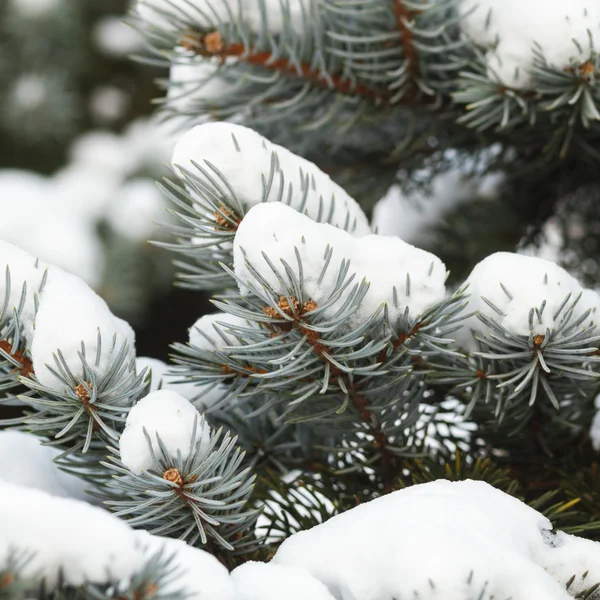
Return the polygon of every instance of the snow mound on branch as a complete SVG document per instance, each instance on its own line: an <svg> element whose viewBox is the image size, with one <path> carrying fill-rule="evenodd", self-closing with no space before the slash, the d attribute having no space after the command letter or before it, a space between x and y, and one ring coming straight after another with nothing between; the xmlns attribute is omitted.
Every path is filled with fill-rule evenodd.
<svg viewBox="0 0 600 600"><path fill-rule="evenodd" d="M302 261L303 283L306 296L321 306L331 298L338 279L339 267L343 260L350 260L349 274L356 274L353 283L360 283L364 278L370 286L358 309L346 322L349 327L357 327L365 322L386 302L392 324L398 321L408 308L410 318L414 318L444 299L446 271L444 264L435 255L410 245L398 238L371 234L357 239L344 231L327 224L320 224L280 203L258 204L250 210L238 228L234 243L234 260L235 272L240 281L240 294L249 295L251 283L259 286L248 267L249 262L278 294L285 294L284 288L263 257L264 252L279 270L285 282L287 277L280 261L285 260L297 273L296 248ZM352 290L351 284L327 311L332 316L342 307ZM325 252L329 245L334 251L325 276L319 281L325 261ZM397 293L397 306L394 300L394 286Z"/></svg>
<svg viewBox="0 0 600 600"><path fill-rule="evenodd" d="M359 600L413 597L450 600L478 597L485 589L485 597L519 600L566 600L571 597L564 587L570 577L590 569L587 581L594 582L600 580L600 544L560 533L551 533L551 524L544 516L512 497L482 482L471 481L451 482L439 480L396 492L359 506L309 530L294 534L281 545L271 563L304 568L324 584L336 598Z"/></svg>
<svg viewBox="0 0 600 600"><path fill-rule="evenodd" d="M12 313L20 307L24 283L26 286L25 302L19 316L20 320L24 327L23 335L26 341L30 343L33 337L33 323L35 316L35 309L34 296L39 290L46 267L45 263L40 263L32 256L23 250L1 239L0 241L0 313L4 307L8 314ZM6 276L7 268L10 273L10 292L7 297L7 280ZM5 307L4 305L6 297L8 300Z"/></svg>
<svg viewBox="0 0 600 600"><path fill-rule="evenodd" d="M305 214L315 221L326 221L357 236L367 235L371 231L367 218L356 201L312 163L271 142L249 128L224 122L200 124L185 134L176 144L172 158L172 165L177 173L190 172L200 179L209 189L214 190L215 185L193 165L192 161L198 164L208 172L220 189L214 192L231 206L237 205L231 199L231 189L241 204L247 209L264 201L271 202L280 201ZM211 165L217 168L225 179L226 183L211 169ZM272 184L264 199L266 187L272 176Z"/></svg>
<svg viewBox="0 0 600 600"><path fill-rule="evenodd" d="M477 43L490 48L486 56L487 65L491 75L497 75L502 83L524 89L532 84L530 71L534 62L534 46L538 44L541 53L549 64L561 70L569 66L572 58L583 64L589 57L589 31L596 40L600 34L600 4L591 0L526 0L462 0L461 13L465 16L460 20L463 32ZM582 54L573 40L577 41L583 49Z"/></svg>
<svg viewBox="0 0 600 600"><path fill-rule="evenodd" d="M130 359L135 355L135 335L128 324L111 313L106 303L80 279L56 267L39 264L36 268L36 259L20 249L0 240L0 268L10 267L11 276L8 309L12 310L19 306L23 282L27 283L27 298L19 319L22 326L27 349L30 353L36 377L41 384L62 393L67 386L47 366L56 369L54 356L59 349L67 366L75 378L83 377L83 367L79 355L84 349L88 364L94 371L100 382L111 367L117 354L125 343ZM0 279L0 298L3 303L7 291L6 279L3 275ZM39 292L41 283L46 270L47 276L43 290ZM38 298L38 311L35 310L34 293ZM100 347L98 343L98 334L102 337Z"/></svg>
<svg viewBox="0 0 600 600"><path fill-rule="evenodd" d="M334 600L334 598L324 585L308 573L305 569L270 563L263 563L250 561L243 564L232 571L231 577L236 589L236 600Z"/></svg>
<svg viewBox="0 0 600 600"><path fill-rule="evenodd" d="M157 437L158 436L170 457L175 460L180 452L183 460L187 459L191 452L200 457L206 453L210 444L210 428L198 411L188 400L173 391L165 390L158 390L141 399L129 412L124 430L119 441L121 459L126 468L137 475L154 467L153 453L158 459L161 455ZM146 431L151 441L152 450L150 450L144 431ZM194 423L197 424L194 436Z"/></svg>
<svg viewBox="0 0 600 600"><path fill-rule="evenodd" d="M513 334L522 335L530 335L529 315L532 308L541 309L545 301L545 306L540 319L534 314L532 334L546 335L548 329L552 330L558 325L575 299L581 294L581 298L575 307L570 322L574 322L590 309L589 321L597 321L600 304L600 297L596 292L583 288L580 283L559 266L545 259L517 254L501 252L489 256L477 264L465 282L468 286L469 301L463 310L464 314L475 312L491 318ZM464 321L462 328L455 334L458 342L466 348L474 350L476 346L471 331L485 335L489 332L487 325L479 320L475 314ZM568 295L570 295L568 304L557 317L554 316ZM490 306L489 301L499 310L500 314Z"/></svg>
<svg viewBox="0 0 600 600"><path fill-rule="evenodd" d="M137 16L151 25L169 31L183 31L192 26L200 28L214 28L217 24L233 22L242 24L255 33L259 33L265 20L268 32L275 35L289 29L300 35L305 32L305 19L309 22L314 13L311 9L311 0L241 0L229 3L211 0L196 0L192 3L188 0L138 0L134 10ZM262 3L265 8L264 13L261 9Z"/></svg>
<svg viewBox="0 0 600 600"><path fill-rule="evenodd" d="M42 445L43 439L21 431L11 430L0 431L0 481L44 491L53 496L68 497L88 501L92 498L84 491L90 488L90 484L80 478L60 470L53 461L62 452L52 447Z"/></svg>
<svg viewBox="0 0 600 600"><path fill-rule="evenodd" d="M83 378L84 369L78 354L85 349L85 355L88 365L94 370L99 381L107 374L123 346L127 347L129 359L132 360L135 354L135 335L129 324L113 315L104 300L79 279L55 267L49 267L48 278L40 297L39 307L35 319L35 329L31 347L31 356L36 377L41 384L58 391L64 391L66 386L47 366L57 370L54 355L60 350L69 369L75 378Z"/></svg>
<svg viewBox="0 0 600 600"><path fill-rule="evenodd" d="M174 577L169 579L167 584L161 587L160 591L161 595L173 594L178 597L177 591L182 590L195 600L239 600L234 594L234 587L226 567L220 563L217 558L205 551L191 546L180 540L151 535L145 531L136 531L135 535L143 547L146 560L162 551L165 557L173 557L173 565L177 570Z"/></svg>
<svg viewBox="0 0 600 600"><path fill-rule="evenodd" d="M60 573L65 583L75 586L88 582L101 584L129 577L141 567L143 555L130 527L121 520L102 509L76 500L55 497L45 492L0 481L0 572L7 564L7 560L15 549L34 553L24 570L24 576L45 577L50 590L56 585Z"/></svg>

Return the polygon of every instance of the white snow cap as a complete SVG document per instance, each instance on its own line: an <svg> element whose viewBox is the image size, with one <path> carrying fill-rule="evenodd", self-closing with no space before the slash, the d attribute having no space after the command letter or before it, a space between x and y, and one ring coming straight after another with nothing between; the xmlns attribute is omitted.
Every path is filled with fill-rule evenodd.
<svg viewBox="0 0 600 600"><path fill-rule="evenodd" d="M112 365L114 360L125 344L131 361L135 355L135 335L129 324L113 315L110 311L105 301L79 279L54 267L48 269L48 278L40 297L39 307L35 320L35 329L31 349L32 360L35 374L40 383L58 391L64 391L65 385L50 371L46 365L56 368L53 355L60 349L67 365L75 377L83 377L83 366L79 357L83 344L88 365L96 372L97 379L101 381ZM98 333L101 338L99 348Z"/></svg>
<svg viewBox="0 0 600 600"><path fill-rule="evenodd" d="M161 594L175 593L181 590L189 594L193 600L239 600L234 591L234 587L227 569L217 558L205 551L191 546L180 540L151 535L144 530L134 532L144 550L147 559L162 551L164 557L173 557L172 566L177 569L175 576L160 590Z"/></svg>
<svg viewBox="0 0 600 600"><path fill-rule="evenodd" d="M26 291L25 302L20 314L20 320L24 328L24 337L29 344L33 337L33 323L35 315L34 295L38 293L47 265L40 263L31 255L17 247L5 241L0 238L0 311L5 300L7 288L6 283L6 272L8 267L10 274L10 293L8 297L7 314L11 313L19 308L24 284L26 284Z"/></svg>
<svg viewBox="0 0 600 600"><path fill-rule="evenodd" d="M486 59L490 75L497 75L500 81L506 85L522 88L532 85L530 71L534 61L534 44L539 45L541 53L549 64L561 70L570 65L570 58L582 63L589 58L589 31L595 40L600 36L600 4L592 0L502 0L462 0L461 11L465 16L460 21L463 32L476 42L489 48ZM577 41L583 50L582 55L573 40Z"/></svg>
<svg viewBox="0 0 600 600"><path fill-rule="evenodd" d="M243 564L232 571L231 578L235 587L236 594L235 600L335 600L325 585L316 579L305 569L270 563L263 563L250 561Z"/></svg>
<svg viewBox="0 0 600 600"><path fill-rule="evenodd" d="M328 221L334 226L345 229L358 236L367 235L371 231L367 218L356 201L312 163L269 141L251 129L230 123L218 122L198 125L185 134L177 143L173 152L172 165L177 173L183 169L191 172L209 185L209 180L193 166L192 161L206 169L219 182L222 198L231 198L231 192L209 166L214 165L222 174L240 202L248 209L262 201L264 187L271 177L272 159L277 159L272 182L266 202L274 202L280 200L314 220Z"/></svg>
<svg viewBox="0 0 600 600"><path fill-rule="evenodd" d="M482 482L471 481L451 482L440 480L410 487L356 507L309 530L294 534L282 543L271 563L304 568L325 585L335 598L366 600L377 598L419 598L453 600L476 597L484 590L487 597L521 600L567 600L571 597L564 587L568 579L589 569L588 582L600 579L600 544L564 534L552 535L550 522L542 515L514 498Z"/></svg>
<svg viewBox="0 0 600 600"><path fill-rule="evenodd" d="M410 317L415 318L444 298L446 269L441 260L431 253L414 247L395 237L388 237L372 234L358 239L327 224L320 224L280 203L261 203L250 210L239 226L234 243L234 271L243 283L239 287L242 295L250 293L248 285L253 279L246 261L259 271L277 293L284 293L283 287L263 257L263 251L275 265L279 267L285 281L286 275L280 261L284 260L297 271L296 248L301 258L306 294L320 306L330 299L334 290L342 260L350 260L349 274L356 274L353 284L365 279L371 284L359 308L347 323L349 327L356 327L365 322L382 304L386 302L392 323L398 320L408 307ZM327 271L321 282L318 281L325 262L325 253L329 245L334 251ZM331 314L341 307L352 289L351 284L331 309ZM397 294L397 306L394 300L394 286Z"/></svg>
<svg viewBox="0 0 600 600"><path fill-rule="evenodd" d="M592 310L587 321L597 321L600 304L600 295L592 290L584 289L581 284L562 268L554 263L540 258L510 253L500 252L489 256L476 265L466 281L469 300L463 311L465 313L478 312L493 319L512 333L520 335L530 335L529 314L532 308L541 309L544 301L546 302L540 321L534 314L533 327L534 334L546 335L548 329L552 330L567 312L564 308L555 321L553 315L570 293L569 305L582 293L571 318L573 323L588 310ZM489 328L474 315L463 322L463 327L455 334L458 342L467 349L477 349L471 331L475 331L486 336ZM495 305L502 314L491 308L484 298Z"/></svg>
<svg viewBox="0 0 600 600"><path fill-rule="evenodd" d="M184 460L188 457L193 446L197 455L202 456L207 452L210 442L210 428L198 411L188 400L173 391L165 390L158 390L141 399L129 412L124 430L119 441L121 459L126 468L138 475L152 468L154 463L144 431L145 429L151 441L153 451L156 457L161 456L157 439L158 435L170 455L175 460L179 451ZM195 420L196 424L195 438L192 438Z"/></svg>
<svg viewBox="0 0 600 600"><path fill-rule="evenodd" d="M56 267L39 264L36 268L36 259L20 249L0 240L0 268L3 272L8 264L11 275L11 293L9 297L9 309L19 305L23 281L27 282L27 301L19 319L23 326L26 349L30 351L35 375L40 383L58 391L65 391L65 386L45 365L55 366L53 354L60 349L67 365L75 377L83 376L83 368L79 355L84 344L88 365L95 370L98 380L102 380L123 344L127 345L131 359L135 353L135 339L133 331L127 323L113 315L104 301L80 279ZM4 298L6 290L6 281L3 273L0 279L0 298ZM40 294L39 290L45 270L47 274L46 282ZM36 314L34 303L34 291L40 301ZM101 336L101 350L98 357L98 332Z"/></svg>
<svg viewBox="0 0 600 600"><path fill-rule="evenodd" d="M311 20L311 0L241 0L228 4L226 2L210 0L195 0L193 4L187 0L138 0L135 9L138 17L157 27L170 31L177 31L190 25L202 28L213 27L220 22L231 22L241 22L253 32L258 33L262 28L263 19L266 19L267 29L271 34L278 34L288 28L300 35L304 32L304 23ZM261 8L261 3L265 6L264 14Z"/></svg>
<svg viewBox="0 0 600 600"><path fill-rule="evenodd" d="M62 453L57 449L49 446L41 445L44 439L21 431L11 430L0 431L0 480L9 483L44 491L53 496L69 497L90 502L91 497L84 491L92 486L84 480L60 470L52 460Z"/></svg>
<svg viewBox="0 0 600 600"><path fill-rule="evenodd" d="M102 509L76 500L56 497L42 491L7 483L0 479L0 572L5 566L12 549L32 551L32 560L24 567L24 575L44 577L51 590L56 584L60 572L66 583L75 586L88 582L100 584L114 582L128 577L141 568L143 556L132 530L126 523Z"/></svg>

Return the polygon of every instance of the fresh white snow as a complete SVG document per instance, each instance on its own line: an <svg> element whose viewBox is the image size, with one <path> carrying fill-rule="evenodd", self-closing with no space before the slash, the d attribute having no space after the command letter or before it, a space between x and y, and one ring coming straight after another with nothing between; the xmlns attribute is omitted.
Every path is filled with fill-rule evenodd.
<svg viewBox="0 0 600 600"><path fill-rule="evenodd" d="M57 370L54 355L60 350L67 366L75 378L83 377L83 366L78 354L84 350L88 364L94 371L99 382L105 376L123 345L127 346L129 359L135 355L135 334L128 324L111 313L105 301L100 297L80 279L56 267L39 264L37 268L35 258L18 248L0 240L0 267L4 271L9 264L11 276L8 309L19 307L23 282L27 283L28 292L25 307L20 316L26 348L30 353L36 378L41 384L63 393L67 387L46 365ZM0 298L4 298L6 291L6 280L3 276L0 280ZM38 309L35 311L34 292L38 299ZM40 293L39 291L44 275L47 279ZM102 338L99 347L98 335Z"/></svg>
<svg viewBox="0 0 600 600"><path fill-rule="evenodd" d="M61 10L61 5L63 0L10 0L8 3L10 9L18 13L21 17L34 19L45 18L51 12Z"/></svg>
<svg viewBox="0 0 600 600"><path fill-rule="evenodd" d="M452 482L441 480L400 490L356 507L306 531L299 532L286 539L269 563L247 562L230 573L214 556L177 540L150 535L145 531L133 531L127 524L101 509L76 500L54 497L45 492L0 481L0 571L5 565L11 548L36 552L24 573L45 576L51 590L61 570L67 584L112 582L117 590L127 589L127 583L149 558L162 551L177 571L160 593L174 593L182 589L198 600L365 600L418 597L433 600L463 600L467 597L511 598L515 600L567 600L600 579L600 544L551 530L551 523L541 514L516 499L481 481ZM565 583L576 576L567 593Z"/></svg>
<svg viewBox="0 0 600 600"><path fill-rule="evenodd" d="M171 457L176 460L179 452L184 460L189 456L191 451L200 456L207 452L210 442L210 428L198 411L187 399L170 390L157 390L141 399L129 412L124 431L121 436L119 444L121 459L126 468L136 475L153 468L154 463L152 450L157 458L161 456L157 439L158 435ZM152 451L150 449L144 431L146 431L151 441ZM193 438L194 423L197 427Z"/></svg>
<svg viewBox="0 0 600 600"><path fill-rule="evenodd" d="M48 178L29 171L8 169L0 170L0 207L3 217L0 221L0 239L15 245L46 262L57 266L81 278L96 289L100 286L104 260L104 248L97 230L100 220L107 220L114 231L133 243L144 242L157 234L153 221L169 221L165 200L153 181L166 171L164 164L170 157L175 141L174 133L152 119L138 119L129 125L121 135L99 130L90 132L78 137L69 149L69 163Z"/></svg>
<svg viewBox="0 0 600 600"><path fill-rule="evenodd" d="M595 41L600 35L600 3L591 0L484 0L462 0L461 11L465 16L461 20L462 31L477 43L489 48L486 57L486 61L490 75L507 85L525 89L533 84L530 72L534 62L534 45L538 47L546 62L560 70L571 65L571 58L581 64L590 58L588 29ZM581 48L581 53L573 40L577 41Z"/></svg>
<svg viewBox="0 0 600 600"><path fill-rule="evenodd" d="M80 478L60 470L53 461L62 451L50 446L42 445L44 439L21 431L13 430L1 430L0 435L0 481L44 491L53 496L68 497L86 501L92 498L84 491L90 488L90 484Z"/></svg>
<svg viewBox="0 0 600 600"><path fill-rule="evenodd" d="M177 570L176 574L167 585L161 588L161 594L175 593L183 589L194 600L240 600L235 594L234 586L226 567L222 564L212 555L201 549L193 547L180 540L151 535L144 531L136 531L135 534L144 550L144 555L148 558L162 551L164 557L173 557L173 565Z"/></svg>
<svg viewBox="0 0 600 600"><path fill-rule="evenodd" d="M140 52L144 49L144 40L141 34L135 29L124 21L122 17L109 15L102 18L95 24L92 33L93 40L96 46L103 54L115 58L128 59L129 56L135 53Z"/></svg>
<svg viewBox="0 0 600 600"><path fill-rule="evenodd" d="M19 319L23 326L23 332L26 342L30 344L33 337L33 324L35 316L35 305L34 298L40 289L47 266L43 263L39 263L32 255L0 238L0 303L5 304L5 298L9 299L5 307L8 314L19 311ZM11 292L7 296L9 284ZM22 302L24 289L25 291L24 302ZM7 270L10 275L7 279Z"/></svg>
<svg viewBox="0 0 600 600"><path fill-rule="evenodd" d="M284 288L263 257L264 252L286 280L286 276L281 261L286 261L298 276L296 249L301 257L305 295L320 306L329 301L334 291L342 261L350 261L349 274L355 274L354 283L360 283L364 278L371 285L357 310L345 324L351 328L357 327L368 320L383 303L387 304L391 322L396 323L408 308L410 318L415 318L444 298L446 271L444 264L435 255L410 245L396 237L373 235L356 238L344 231L327 224L320 224L280 203L267 203L254 206L242 221L236 233L234 244L234 270L240 281L240 293L247 296L252 284L256 285L247 263L256 268L277 294L284 294ZM353 289L350 285L325 313L332 316L343 304ZM332 247L333 255L324 277L319 281L325 261L327 247Z"/></svg>
<svg viewBox="0 0 600 600"><path fill-rule="evenodd" d="M485 597L508 598L515 600L566 600L571 597L564 588L571 575L581 574L589 568L588 583L600 580L600 544L561 534L555 537L550 532L551 524L544 516L517 500L483 482L470 481L454 482L439 480L392 493L343 513L316 527L293 535L280 546L272 563L305 568L317 579L326 585L335 598L343 600L372 600L376 598L418 598L453 600L476 597L485 589Z"/></svg>
<svg viewBox="0 0 600 600"><path fill-rule="evenodd" d="M574 309L572 320L574 322L589 309L591 312L586 322L598 320L598 310L600 306L600 296L594 291L583 288L579 282L560 266L541 258L510 253L501 252L490 255L476 265L466 281L469 300L463 314L480 313L493 319L513 334L526 335L530 334L529 315L531 308L538 308L541 312L541 320L534 314L533 329L534 334L546 335L547 331L556 327L566 313L566 308L556 318L554 315L569 293L571 304L581 293L581 297ZM478 319L476 314L465 320L461 330L455 334L459 343L468 349L475 349L476 345L470 331L478 332L484 336L488 333L488 327ZM490 301L497 310L489 306Z"/></svg>
<svg viewBox="0 0 600 600"><path fill-rule="evenodd" d="M31 348L31 353L35 375L40 383L58 391L64 391L66 387L55 374L51 372L47 365L57 370L54 356L59 349L74 378L83 377L84 368L78 354L85 348L85 354L88 365L95 371L97 380L101 381L112 365L117 355L125 344L130 361L135 355L135 335L129 324L113 315L104 300L79 279L54 267L49 267L47 280L40 297L39 307L35 319L35 328Z"/></svg>
<svg viewBox="0 0 600 600"><path fill-rule="evenodd" d="M212 179L218 181L217 196L224 199L232 206L237 206L231 198L232 190L239 202L247 209L264 201L269 202L281 201L306 214L313 220L326 221L359 237L370 233L369 222L357 202L312 163L269 141L251 129L230 123L220 122L199 124L182 136L176 144L172 158L172 164L176 172L189 171L212 189L209 178L193 165L192 160L207 171ZM226 185L210 166L215 166L225 179ZM272 176L272 184L266 189Z"/></svg>
<svg viewBox="0 0 600 600"><path fill-rule="evenodd" d="M249 561L233 570L231 576L236 592L235 600L335 600L334 596L329 592L324 584L312 577L310 573L302 568L271 563L265 563Z"/></svg>
<svg viewBox="0 0 600 600"><path fill-rule="evenodd" d="M50 590L55 586L60 572L65 583L77 586L87 582L102 584L128 577L141 567L143 554L130 527L124 522L102 509L77 500L52 496L46 492L16 485L0 480L0 571L5 564L10 553L16 549L33 552L32 558L25 568L24 575L44 577Z"/></svg>

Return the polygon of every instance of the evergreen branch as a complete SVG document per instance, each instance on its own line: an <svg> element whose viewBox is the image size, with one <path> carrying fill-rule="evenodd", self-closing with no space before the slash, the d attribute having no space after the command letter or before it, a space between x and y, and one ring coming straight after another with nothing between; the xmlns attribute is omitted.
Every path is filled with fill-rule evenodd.
<svg viewBox="0 0 600 600"><path fill-rule="evenodd" d="M82 376L75 376L59 349L54 356L55 365L47 367L65 387L63 392L41 384L34 375L20 380L33 394L19 398L37 412L23 416L23 422L33 433L50 439L49 444L61 447L66 453L77 452L85 453L93 447L93 442L109 442L117 439L129 408L146 393L148 384L147 376L135 373L135 363L131 359L129 346L125 342L114 357L110 367L102 378L98 378L94 368L95 357L87 355L84 343L79 358L82 368ZM100 334L97 348L101 348Z"/></svg>
<svg viewBox="0 0 600 600"><path fill-rule="evenodd" d="M392 445L375 413L369 409L370 402L359 390L357 386L351 379L349 375L340 369L339 363L332 358L335 353L328 347L327 342L320 337L318 331L306 326L304 320L304 313L313 311L319 307L313 301L309 300L301 305L292 295L291 304L285 296L281 296L277 305L280 310L288 317L285 327L293 327L300 335L305 337L308 344L321 361L326 364L329 370L331 383L336 384L346 393L356 410L358 415L367 428L368 434L373 437L373 444L381 453L384 463L388 463L392 460L393 456L389 451L388 447ZM274 318L279 317L277 309L269 307L265 311ZM278 325L272 325L273 333L279 333Z"/></svg>
<svg viewBox="0 0 600 600"><path fill-rule="evenodd" d="M9 548L7 557L3 560L4 564L0 569L0 600L26 600L31 597L39 588L39 581L34 577L28 576L23 573L32 557L31 553L24 550L18 550L14 548Z"/></svg>
<svg viewBox="0 0 600 600"><path fill-rule="evenodd" d="M317 71L309 65L303 63L293 64L286 58L279 58L270 52L257 50L251 47L246 47L240 43L226 44L218 30L204 34L199 32L188 33L180 40L180 44L197 55L207 58L217 58L224 62L227 58L235 58L240 62L264 69L277 72L288 77L298 78L315 85L322 86L341 94L361 97L367 99L377 105L385 105L389 100L380 92L346 78L339 74L331 74Z"/></svg>
<svg viewBox="0 0 600 600"><path fill-rule="evenodd" d="M393 0L393 8L397 23L398 28L401 33L401 43L403 50L403 56L407 63L406 69L412 84L414 87L414 81L418 75L419 71L419 67L417 50L414 41L414 35L412 29L408 24L412 21L415 15L415 11L411 10L405 0Z"/></svg>
<svg viewBox="0 0 600 600"><path fill-rule="evenodd" d="M152 467L138 474L129 471L118 458L119 451L112 447L109 461L101 464L115 473L113 480L102 491L106 498L105 503L116 511L116 515L126 519L130 525L147 529L152 533L173 537L177 536L191 544L209 545L213 543L229 551L247 546L252 526L258 515L258 511L245 509L246 502L252 492L254 477L247 468L240 468L245 455L236 444L237 439L220 430L210 436L208 448L203 448L201 438L195 442L193 435L189 457L183 459L180 449L174 457L169 452L157 433L158 452L154 452L151 437L145 433L149 451L153 461Z"/></svg>

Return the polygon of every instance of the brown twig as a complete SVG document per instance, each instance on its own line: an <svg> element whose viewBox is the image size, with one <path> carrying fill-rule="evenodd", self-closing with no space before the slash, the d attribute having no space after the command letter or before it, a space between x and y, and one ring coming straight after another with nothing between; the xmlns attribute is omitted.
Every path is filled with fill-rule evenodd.
<svg viewBox="0 0 600 600"><path fill-rule="evenodd" d="M404 0L394 0L394 12L398 27L401 33L401 41L404 57L408 63L407 71L414 86L414 80L417 76L419 71L418 56L414 41L414 35L411 29L406 23L413 20L415 15L413 11L409 10L405 4Z"/></svg>
<svg viewBox="0 0 600 600"><path fill-rule="evenodd" d="M19 350L13 353L13 346L6 340L0 340L0 349L4 351L7 354L11 356L14 360L20 364L20 369L18 368L14 369L17 371L24 377L30 377L33 372L33 366L32 361L28 358L24 356L23 352Z"/></svg>
<svg viewBox="0 0 600 600"><path fill-rule="evenodd" d="M278 305L279 309L292 320L282 322L282 327L287 330L291 326L304 336L316 355L330 367L332 380L342 380L352 402L361 420L368 428L370 434L373 438L373 445L381 454L384 471L384 480L386 491L390 491L392 487L394 474L396 470L396 458L389 450L390 442L375 414L369 408L370 402L351 379L329 360L330 350L320 337L319 333L307 327L303 320L304 315L317 308L317 304L312 299L302 304L294 297L290 298L291 303L285 296L281 296ZM277 310L272 307L266 307L262 310L269 316L276 319L280 316ZM280 327L278 324L273 327Z"/></svg>
<svg viewBox="0 0 600 600"><path fill-rule="evenodd" d="M82 384L77 385L74 390L75 394L80 400L85 411L90 418L94 420L93 429L96 432L99 428L98 422L95 417L95 410L91 402L91 398L88 390L88 386L91 390L91 384L86 381L86 385Z"/></svg>
<svg viewBox="0 0 600 600"><path fill-rule="evenodd" d="M256 51L238 43L226 44L218 32L214 31L207 34L203 34L199 32L189 32L178 41L182 46L198 55L206 57L217 57L222 60L233 57L242 62L258 67L282 73L288 76L297 77L315 84L333 89L342 94L361 96L372 101L377 104L386 104L388 99L384 92L372 89L362 84L358 84L337 74L331 74L327 75L305 64L292 65L286 57L273 60L272 53L265 51Z"/></svg>

